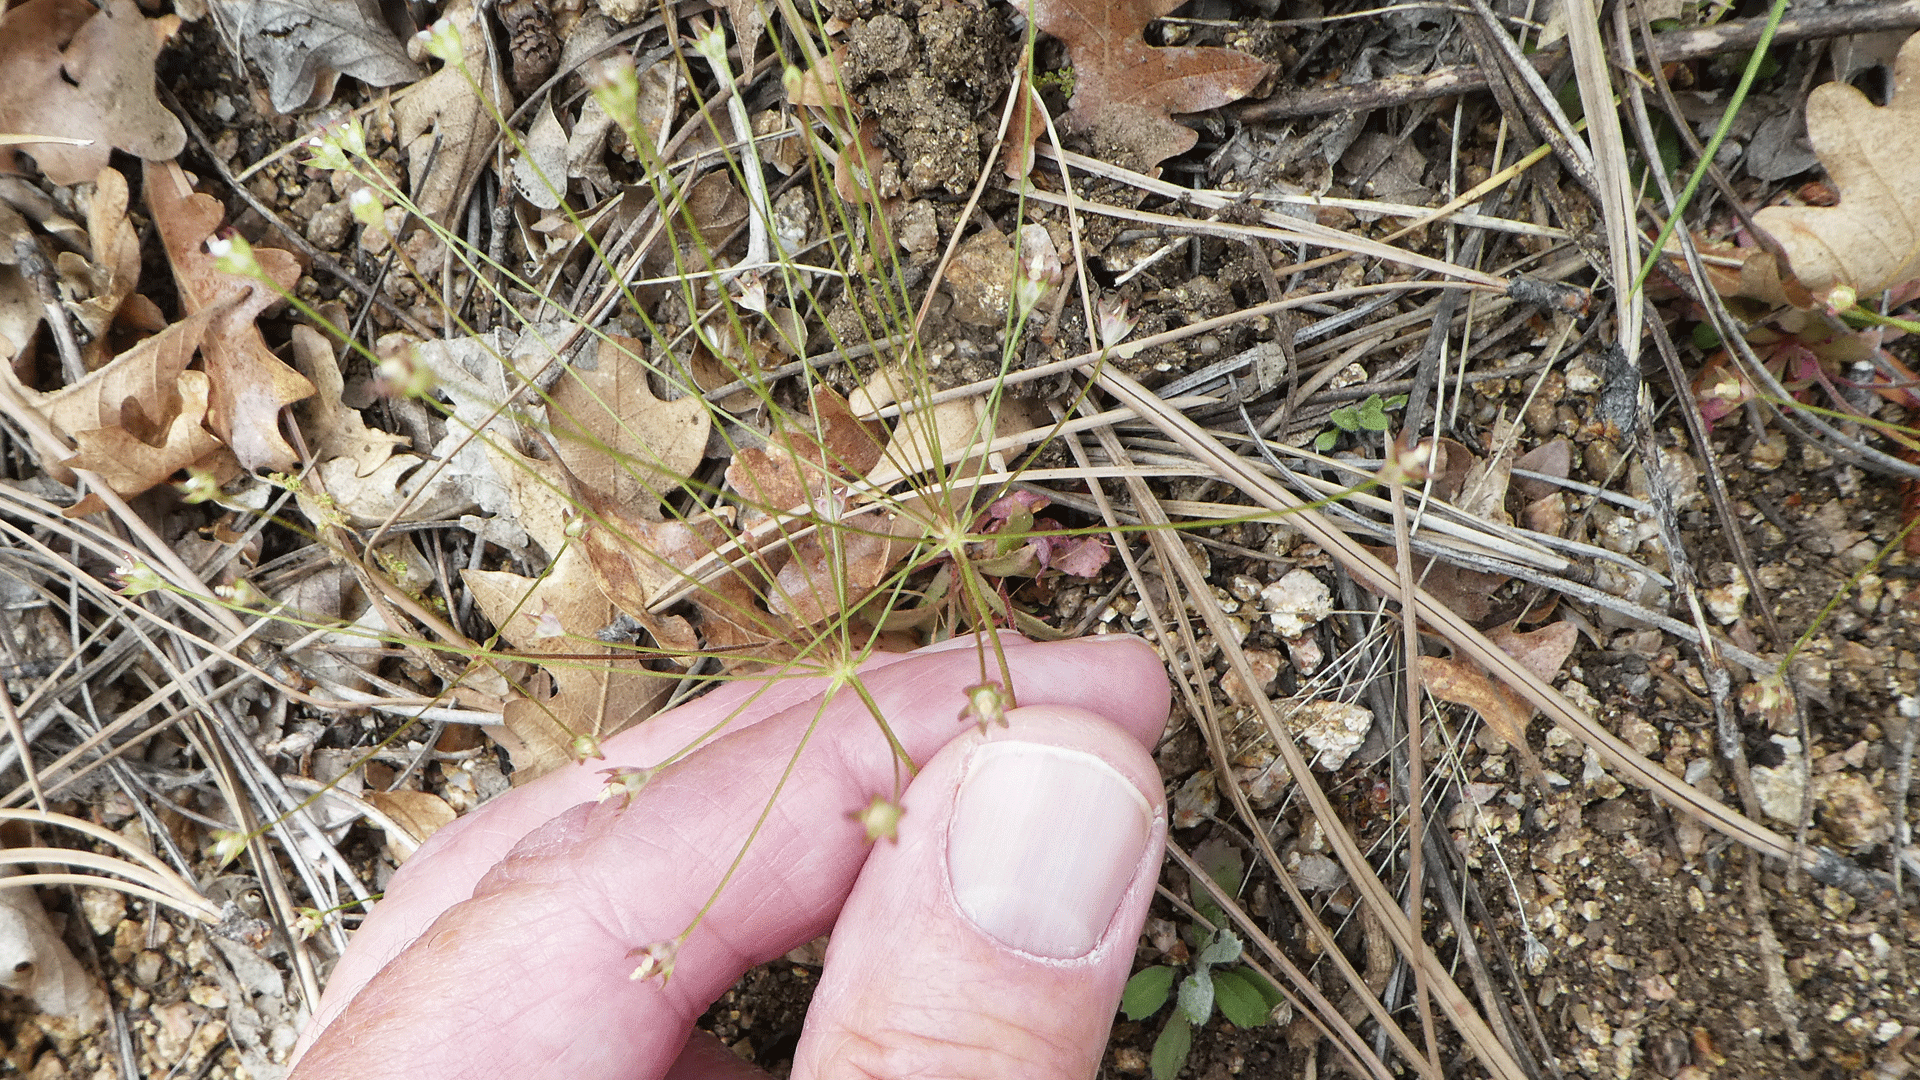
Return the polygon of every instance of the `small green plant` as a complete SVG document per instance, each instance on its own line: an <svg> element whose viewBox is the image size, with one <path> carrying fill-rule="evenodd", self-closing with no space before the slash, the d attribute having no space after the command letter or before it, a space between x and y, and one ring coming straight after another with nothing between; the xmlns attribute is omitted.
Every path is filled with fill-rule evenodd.
<svg viewBox="0 0 1920 1080"><path fill-rule="evenodd" d="M1033 79L1035 87L1042 91L1054 90L1066 97L1071 97L1075 86L1075 74L1072 67L1064 67L1058 70L1037 73Z"/></svg>
<svg viewBox="0 0 1920 1080"><path fill-rule="evenodd" d="M1384 399L1377 393L1358 403L1334 409L1329 416L1336 430L1322 431L1315 439L1313 445L1316 452L1325 453L1335 445L1341 432L1356 433L1361 431L1382 432L1388 431L1392 423L1386 413L1404 408L1408 400L1407 394Z"/></svg>
<svg viewBox="0 0 1920 1080"><path fill-rule="evenodd" d="M1278 989L1254 969L1238 963L1244 947L1236 935L1225 929L1214 929L1210 934L1195 922L1182 930L1193 948L1192 971L1174 988L1179 968L1161 964L1138 971L1126 984L1120 1006L1128 1020L1138 1021L1156 1014L1172 996L1177 1001L1150 1054L1153 1080L1172 1080L1183 1068L1191 1051L1193 1029L1209 1022L1216 1006L1228 1021L1243 1029L1266 1025L1274 1008L1283 1000ZM1244 872L1244 864L1236 850L1223 844L1195 854L1210 876L1225 889L1236 889ZM1219 926L1226 915L1197 881L1192 892L1194 906L1202 919Z"/></svg>

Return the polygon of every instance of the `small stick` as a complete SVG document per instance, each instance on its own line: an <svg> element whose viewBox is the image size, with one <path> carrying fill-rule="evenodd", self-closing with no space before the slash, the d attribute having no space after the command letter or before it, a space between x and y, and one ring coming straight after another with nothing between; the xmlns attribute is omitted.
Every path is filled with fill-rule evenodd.
<svg viewBox="0 0 1920 1080"><path fill-rule="evenodd" d="M1459 65L1416 76L1392 77L1359 84L1282 94L1226 112L1242 122L1318 115L1346 110L1361 111L1400 105L1489 88L1489 73L1478 65ZM1920 28L1920 0L1900 0L1894 3L1867 3L1822 9L1784 18L1772 40L1777 44L1879 31ZM1766 18L1733 20L1718 26L1658 34L1653 39L1656 63L1683 61L1751 48L1758 40ZM1544 72L1565 59L1565 48L1553 48L1527 57L1535 69Z"/></svg>

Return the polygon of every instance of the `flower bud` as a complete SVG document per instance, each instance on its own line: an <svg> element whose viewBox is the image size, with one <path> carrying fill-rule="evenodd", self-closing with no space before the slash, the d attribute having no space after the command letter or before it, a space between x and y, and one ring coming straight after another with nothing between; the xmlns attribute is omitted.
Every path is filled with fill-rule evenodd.
<svg viewBox="0 0 1920 1080"><path fill-rule="evenodd" d="M385 231L384 211L385 207L379 195L370 187L362 187L353 191L348 199L351 214L361 224L367 228L379 231Z"/></svg>
<svg viewBox="0 0 1920 1080"><path fill-rule="evenodd" d="M1127 304L1116 295L1100 301L1097 307L1098 335L1102 348L1111 349L1117 346L1131 334L1137 323L1137 317L1130 314Z"/></svg>
<svg viewBox="0 0 1920 1080"><path fill-rule="evenodd" d="M120 583L122 594L128 597L135 597L167 588L167 584L164 578L148 564L143 561L136 560L117 568L116 575Z"/></svg>
<svg viewBox="0 0 1920 1080"><path fill-rule="evenodd" d="M1025 318L1048 292L1063 280L1063 269L1050 235L1041 224L1028 224L1019 230L1019 261L1014 283L1014 298L1018 317Z"/></svg>
<svg viewBox="0 0 1920 1080"><path fill-rule="evenodd" d="M462 37L458 28L451 20L443 17L416 36L428 54L449 64L459 65L465 59Z"/></svg>
<svg viewBox="0 0 1920 1080"><path fill-rule="evenodd" d="M263 279L264 273L253 253L250 244L241 236L235 234L225 238L207 240L207 250L214 258L215 269L222 273Z"/></svg>
<svg viewBox="0 0 1920 1080"><path fill-rule="evenodd" d="M621 52L591 70L587 80L592 94L604 112L616 122L631 141L641 133L638 115L638 81L632 58Z"/></svg>

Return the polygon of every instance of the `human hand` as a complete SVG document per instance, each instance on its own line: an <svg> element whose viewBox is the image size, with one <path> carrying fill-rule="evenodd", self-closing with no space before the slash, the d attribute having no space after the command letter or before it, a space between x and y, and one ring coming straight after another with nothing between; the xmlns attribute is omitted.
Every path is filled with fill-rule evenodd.
<svg viewBox="0 0 1920 1080"><path fill-rule="evenodd" d="M981 665L970 640L868 662L860 679L920 771L905 791L898 843L871 844L849 813L895 791L895 758L861 700L845 689L821 707L826 679L736 683L606 741L606 760L555 772L444 828L406 862L341 959L303 1040L294 1079L482 1076L720 1080L754 1072L708 1036L689 1037L694 1020L745 971L833 929L831 949L795 1058L793 1077L1091 1077L1096 1070L1157 877L1166 830L1163 788L1149 752L1167 718L1170 691L1158 658L1137 638L1098 638L1042 644L1004 637L1005 660L1022 707L985 732L956 718ZM678 951L671 979L631 980L637 949L679 937L712 896L778 786L779 795L726 886ZM695 753L655 776L628 805L595 802L606 766L654 766L732 715L725 728Z"/></svg>

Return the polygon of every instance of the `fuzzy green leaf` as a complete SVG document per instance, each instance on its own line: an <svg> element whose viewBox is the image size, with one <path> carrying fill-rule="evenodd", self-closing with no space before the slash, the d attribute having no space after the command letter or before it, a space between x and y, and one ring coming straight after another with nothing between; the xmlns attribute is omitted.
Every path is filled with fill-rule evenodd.
<svg viewBox="0 0 1920 1080"><path fill-rule="evenodd" d="M1178 993L1178 1014L1197 1025L1204 1025L1211 1016L1214 1004L1214 991L1211 973L1203 967L1180 982Z"/></svg>
<svg viewBox="0 0 1920 1080"><path fill-rule="evenodd" d="M1156 966L1144 969L1130 978L1123 991L1121 1009L1128 1019L1136 1021L1150 1016L1164 1005L1171 991L1175 970L1166 966Z"/></svg>
<svg viewBox="0 0 1920 1080"><path fill-rule="evenodd" d="M1151 1073L1154 1080L1174 1080L1184 1066L1190 1053L1192 1037L1191 1027L1185 1016L1177 1012L1172 1015L1156 1041L1151 1057Z"/></svg>
<svg viewBox="0 0 1920 1080"><path fill-rule="evenodd" d="M1349 405L1334 409L1329 415L1329 419L1338 429L1349 432L1356 432L1361 429L1361 413L1353 406Z"/></svg>
<svg viewBox="0 0 1920 1080"><path fill-rule="evenodd" d="M1241 970L1213 972L1214 988L1219 1009L1228 1021L1241 1028L1255 1028L1267 1022L1270 1010L1260 993Z"/></svg>
<svg viewBox="0 0 1920 1080"><path fill-rule="evenodd" d="M1240 958L1242 951L1242 943L1231 931L1220 930L1200 953L1195 961L1198 968L1202 970L1212 966L1232 963Z"/></svg>
<svg viewBox="0 0 1920 1080"><path fill-rule="evenodd" d="M1313 445L1314 450L1319 453L1325 453L1333 448L1338 439L1338 433L1334 431L1325 431L1318 434L1315 439Z"/></svg>

